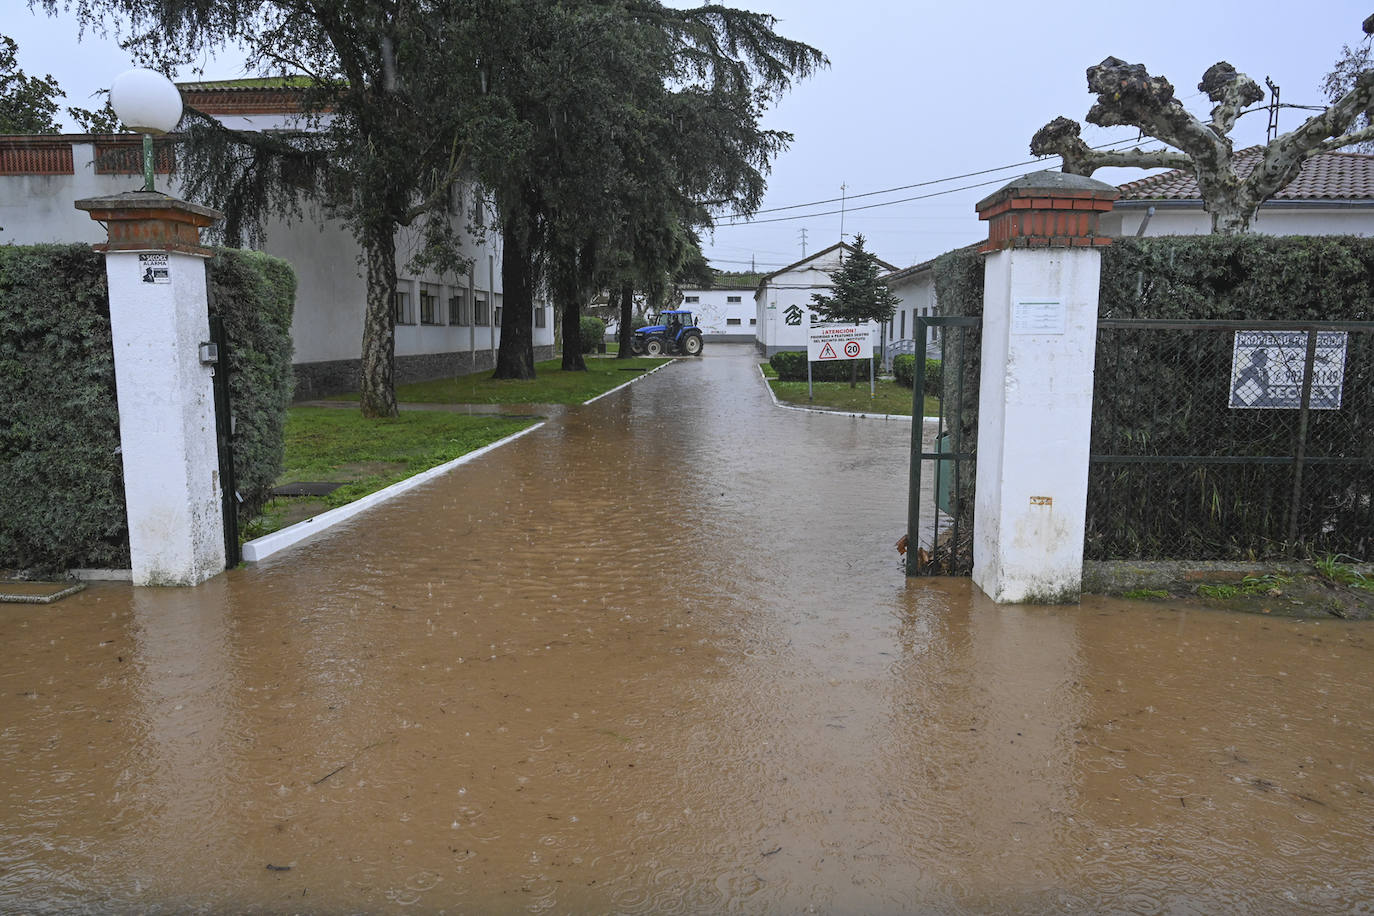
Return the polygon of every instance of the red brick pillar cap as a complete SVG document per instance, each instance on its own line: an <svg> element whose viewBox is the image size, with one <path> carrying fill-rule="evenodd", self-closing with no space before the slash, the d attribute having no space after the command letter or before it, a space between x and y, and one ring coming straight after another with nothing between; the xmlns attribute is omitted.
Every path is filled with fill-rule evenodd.
<svg viewBox="0 0 1374 916"><path fill-rule="evenodd" d="M211 253L200 241L199 230L222 219L224 214L210 208L173 198L159 192L133 191L115 195L77 200L74 207L89 213L91 218L106 225L109 241L95 248L105 251L172 251L205 256Z"/></svg>
<svg viewBox="0 0 1374 916"><path fill-rule="evenodd" d="M1010 248L1099 247L1110 244L1110 237L1099 234L1099 216L1110 211L1119 194L1118 188L1091 178L1057 171L1041 171L1022 176L980 201L976 206L980 219L989 221L989 238L979 249L987 252Z"/></svg>

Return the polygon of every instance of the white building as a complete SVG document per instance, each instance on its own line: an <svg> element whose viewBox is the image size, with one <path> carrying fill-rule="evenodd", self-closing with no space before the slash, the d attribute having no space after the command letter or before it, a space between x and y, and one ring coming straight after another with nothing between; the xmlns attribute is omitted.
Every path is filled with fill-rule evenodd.
<svg viewBox="0 0 1374 916"><path fill-rule="evenodd" d="M713 284L708 287L683 289L680 308L693 310L698 327L702 329L705 343L752 342L756 339L757 319L752 294L760 275L725 272L717 272Z"/></svg>
<svg viewBox="0 0 1374 916"><path fill-rule="evenodd" d="M839 269L844 256L855 251L852 245L841 242L765 276L760 281L754 293L754 303L756 326L755 344L765 357L787 350L802 351L807 348L809 327L818 320L812 306L811 295L832 289L831 274ZM893 266L879 259L878 264L887 270L896 270ZM879 325L872 324L874 342L878 339Z"/></svg>
<svg viewBox="0 0 1374 916"><path fill-rule="evenodd" d="M104 242L105 229L73 206L73 201L141 188L141 140L135 136L43 135L0 137L0 244L55 242ZM291 262L298 282L292 333L298 399L357 389L366 291L356 240L341 222L308 212L304 221L273 220L267 225L262 250ZM417 242L412 231L398 232L395 369L397 383L469 373L494 366L502 309L500 236L497 232L465 240L462 254L472 262L471 272L460 277L408 272L408 262ZM257 130L279 128L299 121L299 92L271 80L243 80L228 84L200 83L181 85L185 103L220 119L231 128ZM548 303L536 300L533 314L535 358L551 358L554 348L552 313ZM158 152L159 188L177 194L171 149ZM475 206L480 219L490 213L470 192L464 196L469 210Z"/></svg>

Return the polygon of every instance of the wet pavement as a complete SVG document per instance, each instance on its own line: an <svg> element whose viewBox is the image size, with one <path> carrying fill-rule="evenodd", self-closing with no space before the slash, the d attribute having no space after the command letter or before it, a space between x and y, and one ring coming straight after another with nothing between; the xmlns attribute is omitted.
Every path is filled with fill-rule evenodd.
<svg viewBox="0 0 1374 916"><path fill-rule="evenodd" d="M780 411L770 405L747 347L715 347L549 425L296 550L187 591L97 584L52 606L0 605L0 912L691 912L1000 912L1341 913L1374 911L1374 632L1368 624L1287 620L1091 598L1072 608L995 607L964 580L905 580L892 542L905 530L908 424Z"/></svg>

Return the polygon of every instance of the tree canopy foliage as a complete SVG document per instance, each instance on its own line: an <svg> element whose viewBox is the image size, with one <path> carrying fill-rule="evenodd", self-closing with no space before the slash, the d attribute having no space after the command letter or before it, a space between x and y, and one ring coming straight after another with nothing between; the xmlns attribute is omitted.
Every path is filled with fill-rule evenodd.
<svg viewBox="0 0 1374 916"><path fill-rule="evenodd" d="M850 323L885 322L892 318L900 301L880 277L884 270L875 254L867 250L864 235L856 235L852 250L837 270L831 272L832 293L812 293L812 309L825 321Z"/></svg>
<svg viewBox="0 0 1374 916"><path fill-rule="evenodd" d="M1224 61L1212 65L1197 86L1214 104L1210 120L1205 122L1185 109L1167 78L1151 75L1144 66L1109 57L1087 70L1088 88L1098 96L1086 121L1104 127L1130 125L1165 143L1171 149L1104 151L1090 149L1080 136L1081 125L1065 117L1057 117L1035 133L1030 146L1033 155L1060 155L1064 171L1087 176L1106 166L1185 168L1195 174L1206 209L1211 215L1214 232L1228 234L1246 231L1258 207L1295 178L1306 160L1315 153L1349 147L1374 138L1374 128L1355 124L1374 104L1374 70L1352 56L1352 67L1327 87L1340 89L1327 108L1314 114L1295 130L1277 136L1265 146L1260 163L1246 175L1238 173L1230 134L1242 112L1265 96L1255 81ZM1374 26L1373 16L1363 24L1367 35Z"/></svg>
<svg viewBox="0 0 1374 916"><path fill-rule="evenodd" d="M251 69L304 79L306 122L297 130L242 134L191 111L182 166L188 194L226 211L228 238L250 237L266 215L295 212L310 200L349 223L362 248L368 289L362 346L362 410L367 415L393 415L395 232L414 223L423 230L425 264L464 269L456 254L463 213L451 203L464 187L477 186L494 205L503 242L502 285L505 299L497 376L526 377L533 375L532 300L545 287L562 310L574 369L580 360L573 317L599 284L633 282L676 268L697 248L695 229L708 225L715 208L751 213L761 200L768 163L791 137L760 127L759 116L775 95L826 62L818 50L775 34L771 16L713 5L673 9L656 0L377 0L35 0L49 10L74 6L87 23L112 19L123 24L127 45L164 71L232 41L246 52Z"/></svg>
<svg viewBox="0 0 1374 916"><path fill-rule="evenodd" d="M18 45L10 36L0 35L0 133L19 134L60 133L60 126L56 119L59 108L58 100L65 96L53 76L29 77L18 65Z"/></svg>

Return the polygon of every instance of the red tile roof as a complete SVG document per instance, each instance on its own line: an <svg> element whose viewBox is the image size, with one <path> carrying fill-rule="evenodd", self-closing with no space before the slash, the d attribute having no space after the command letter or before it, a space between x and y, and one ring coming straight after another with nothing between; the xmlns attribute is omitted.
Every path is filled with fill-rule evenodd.
<svg viewBox="0 0 1374 916"><path fill-rule="evenodd" d="M1273 200L1374 200L1374 155L1345 152L1317 153L1306 161L1296 178L1274 196ZM1201 196L1194 175L1187 170L1176 169L1119 186L1122 201L1175 200L1200 200ZM1261 159L1263 148L1256 146L1236 152L1237 173L1242 177L1249 174Z"/></svg>

